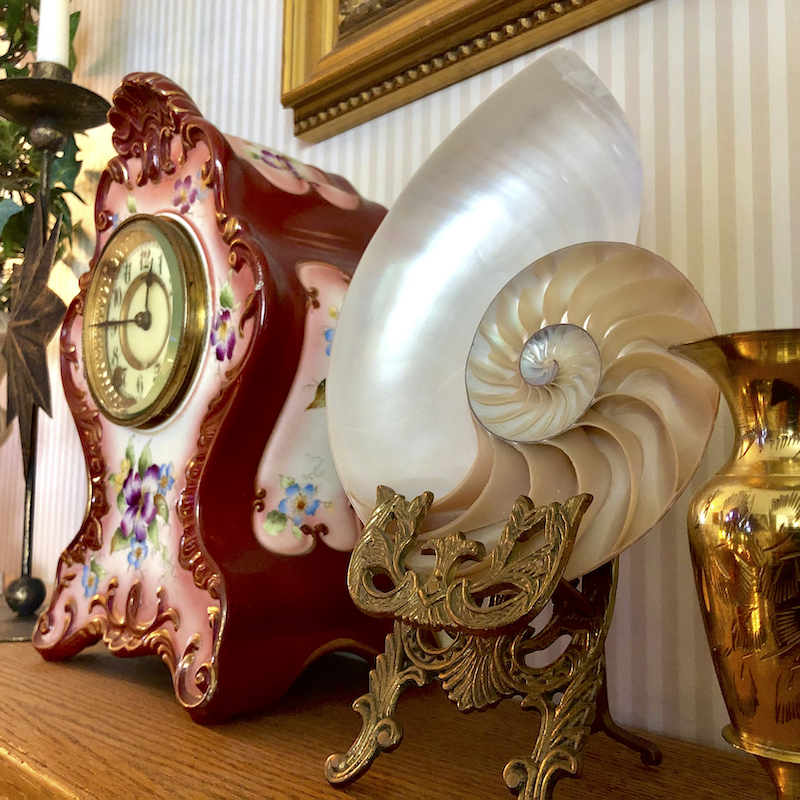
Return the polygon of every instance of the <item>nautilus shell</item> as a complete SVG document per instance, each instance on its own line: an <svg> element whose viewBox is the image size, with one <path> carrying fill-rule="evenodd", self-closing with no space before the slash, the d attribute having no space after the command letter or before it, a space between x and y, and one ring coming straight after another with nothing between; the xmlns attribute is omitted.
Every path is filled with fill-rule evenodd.
<svg viewBox="0 0 800 800"><path fill-rule="evenodd" d="M632 245L637 235L641 197L641 169L635 140L620 108L593 72L575 55L559 48L543 56L494 93L453 131L411 180L372 239L356 271L339 322L326 389L332 450L342 482L360 518L367 519L374 505L376 485L384 484L409 497L429 489L437 497L426 520L426 536L440 536L458 530L491 546L518 495L529 495L538 506L588 491L595 497L580 528L566 577L581 575L604 562L655 524L690 478L704 451L716 411L717 391L698 369L667 352L668 345L709 335L714 328L705 306L685 278L667 262Z"/></svg>

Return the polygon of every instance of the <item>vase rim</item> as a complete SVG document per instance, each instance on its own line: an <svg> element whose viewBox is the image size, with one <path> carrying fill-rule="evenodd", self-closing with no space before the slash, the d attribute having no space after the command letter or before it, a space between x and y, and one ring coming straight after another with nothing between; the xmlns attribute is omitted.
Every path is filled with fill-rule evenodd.
<svg viewBox="0 0 800 800"><path fill-rule="evenodd" d="M752 343L761 342L770 343L793 340L800 343L800 328L783 328L779 329L761 329L720 334L702 339L679 343L669 346L670 350L679 351L683 348L689 349L706 344L721 346L727 344L733 344L741 342L748 342Z"/></svg>

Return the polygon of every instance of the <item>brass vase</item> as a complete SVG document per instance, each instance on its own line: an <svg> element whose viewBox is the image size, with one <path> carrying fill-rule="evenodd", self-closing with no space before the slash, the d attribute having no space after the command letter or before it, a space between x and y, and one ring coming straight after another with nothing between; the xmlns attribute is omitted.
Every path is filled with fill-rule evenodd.
<svg viewBox="0 0 800 800"><path fill-rule="evenodd" d="M728 742L756 756L775 782L779 799L800 800L800 330L771 330L722 335L673 348L708 372L718 382L732 414L736 430L734 450L725 465L695 494L688 513L689 538L697 588L713 660L732 724L722 731Z"/></svg>

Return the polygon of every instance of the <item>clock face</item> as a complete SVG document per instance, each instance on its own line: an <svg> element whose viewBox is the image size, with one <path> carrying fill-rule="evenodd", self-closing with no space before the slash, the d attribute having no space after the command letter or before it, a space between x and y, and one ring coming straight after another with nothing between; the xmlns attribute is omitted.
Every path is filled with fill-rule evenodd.
<svg viewBox="0 0 800 800"><path fill-rule="evenodd" d="M207 312L206 268L197 247L183 226L172 218L137 216L123 223L107 242L92 276L84 309L83 345L85 368L90 391L101 412L111 420L121 425L151 427L167 418L181 401L193 379L206 338Z"/></svg>

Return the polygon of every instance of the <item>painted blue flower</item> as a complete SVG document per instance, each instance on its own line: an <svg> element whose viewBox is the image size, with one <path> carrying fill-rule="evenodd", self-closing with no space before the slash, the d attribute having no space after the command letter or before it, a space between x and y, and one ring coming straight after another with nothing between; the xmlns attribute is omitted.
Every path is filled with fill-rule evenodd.
<svg viewBox="0 0 800 800"><path fill-rule="evenodd" d="M334 328L326 328L324 332L324 336L327 343L326 350L326 355L330 356L331 352L332 346L335 330Z"/></svg>
<svg viewBox="0 0 800 800"><path fill-rule="evenodd" d="M285 488L286 497L279 502L278 510L292 520L296 526L302 526L304 516L313 516L321 504L319 500L314 497L318 488L311 484L301 487L296 482Z"/></svg>
<svg viewBox="0 0 800 800"><path fill-rule="evenodd" d="M174 484L175 480L173 476L173 463L171 462L168 464L162 464L159 470L158 484L161 495L165 495L171 489Z"/></svg>
<svg viewBox="0 0 800 800"><path fill-rule="evenodd" d="M136 569L141 569L141 562L147 557L148 549L146 540L139 541L135 537L131 537L131 550L128 555L128 563Z"/></svg>
<svg viewBox="0 0 800 800"><path fill-rule="evenodd" d="M96 591L99 581L99 577L97 573L91 569L89 564L85 564L83 570L82 581L85 597L88 598L92 596Z"/></svg>

